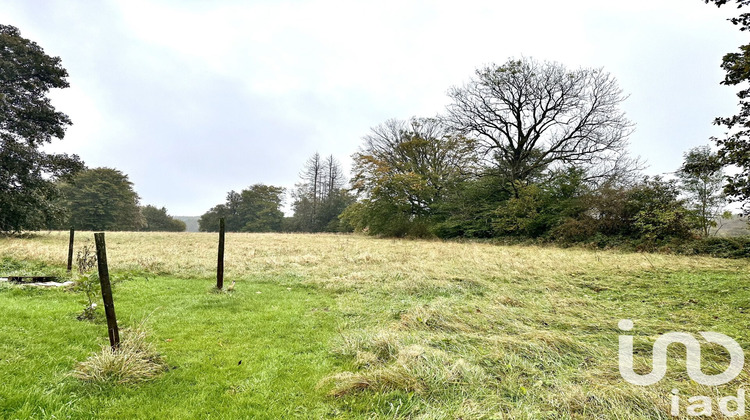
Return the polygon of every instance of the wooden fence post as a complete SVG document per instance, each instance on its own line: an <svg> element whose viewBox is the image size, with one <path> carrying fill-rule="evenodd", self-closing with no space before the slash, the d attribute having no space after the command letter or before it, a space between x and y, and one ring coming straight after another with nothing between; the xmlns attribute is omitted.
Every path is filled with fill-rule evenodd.
<svg viewBox="0 0 750 420"><path fill-rule="evenodd" d="M70 227L69 240L68 258L67 265L67 271L69 274L72 270L73 253L74 241L74 229Z"/></svg>
<svg viewBox="0 0 750 420"><path fill-rule="evenodd" d="M224 252L225 230L225 219L220 217L219 236L218 254L217 271L217 289L221 290L223 288L224 268Z"/></svg>
<svg viewBox="0 0 750 420"><path fill-rule="evenodd" d="M94 233L95 238L99 276L107 321L109 338L112 350L114 351L118 349L120 344L119 332L115 312L107 263L105 239L104 233Z"/></svg>

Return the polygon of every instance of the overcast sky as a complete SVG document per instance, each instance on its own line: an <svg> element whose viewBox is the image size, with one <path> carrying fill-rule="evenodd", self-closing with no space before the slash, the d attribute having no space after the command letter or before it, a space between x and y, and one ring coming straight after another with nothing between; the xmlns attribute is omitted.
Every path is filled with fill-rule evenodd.
<svg viewBox="0 0 750 420"><path fill-rule="evenodd" d="M17 26L25 37L37 42L50 55L59 56L69 73L70 88L52 93L53 105L74 120L63 141L55 141L50 150L79 154L89 167L114 167L129 175L143 203L167 207L171 215L199 215L225 200L226 193L260 182L292 188L306 159L316 151L337 156L347 166L369 128L390 119L437 115L448 104L447 89L467 82L477 67L523 56L559 62L569 67L601 67L614 75L629 98L622 107L637 127L630 139L632 153L646 159L651 174L675 171L687 149L709 143L709 137L723 132L712 124L712 118L736 113L735 88L722 86L721 57L746 42L746 37L725 19L737 11L730 6L719 9L700 0L599 0L389 1L324 0L210 1L63 1L5 0L0 11L0 23Z"/></svg>

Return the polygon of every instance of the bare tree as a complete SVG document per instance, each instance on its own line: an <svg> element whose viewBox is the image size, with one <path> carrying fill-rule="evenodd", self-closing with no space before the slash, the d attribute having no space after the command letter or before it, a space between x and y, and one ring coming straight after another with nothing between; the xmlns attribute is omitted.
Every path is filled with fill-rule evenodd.
<svg viewBox="0 0 750 420"><path fill-rule="evenodd" d="M329 155L323 163L323 167L326 173L323 179L322 188L321 188L324 193L323 199L326 200L330 199L335 193L337 191L344 187L345 182L344 175L339 162L333 155Z"/></svg>
<svg viewBox="0 0 750 420"><path fill-rule="evenodd" d="M532 59L524 58L520 60L511 60L500 66L492 65L477 70L475 78L463 86L450 89L449 95L454 101L448 107L445 119L450 126L466 135L477 139L480 153L490 163L497 166L503 176L514 186L517 181L525 182L545 170L558 165L575 165L581 167L597 167L621 163L633 125L619 108L620 103L626 98L613 77L600 69L587 69L569 70L557 63L536 61Z"/></svg>
<svg viewBox="0 0 750 420"><path fill-rule="evenodd" d="M301 184L302 194L308 196L312 207L309 216L311 224L315 218L317 209L320 199L320 194L321 178L323 170L322 164L319 153L317 151L313 156L308 159L300 176L302 180L302 186Z"/></svg>

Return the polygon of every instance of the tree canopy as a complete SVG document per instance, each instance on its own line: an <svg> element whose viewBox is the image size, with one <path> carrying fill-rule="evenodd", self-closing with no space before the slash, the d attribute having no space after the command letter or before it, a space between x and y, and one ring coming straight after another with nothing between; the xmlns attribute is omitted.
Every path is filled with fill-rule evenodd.
<svg viewBox="0 0 750 420"><path fill-rule="evenodd" d="M160 208L150 205L148 205L140 208L144 221L144 225L141 230L148 231L157 231L184 232L186 229L186 223L173 217L169 216L165 207Z"/></svg>
<svg viewBox="0 0 750 420"><path fill-rule="evenodd" d="M744 202L745 207L750 197L750 90L745 84L750 81L750 43L739 46L739 52L733 52L725 54L722 60L721 68L726 72L725 79L720 83L730 86L745 85L737 94L739 101L739 112L731 117L720 117L715 119L715 124L726 127L729 131L725 138L713 138L719 147L719 157L724 165L732 165L739 168L738 172L728 176L725 191L732 200ZM742 31L750 31L750 13L745 12L728 20ZM733 1L729 0L704 0L708 3L714 3L718 8ZM750 4L750 0L735 0L738 10ZM745 212L750 211L746 206Z"/></svg>
<svg viewBox="0 0 750 420"><path fill-rule="evenodd" d="M437 119L414 119L409 121L391 120L372 128L370 133L364 137L364 144L359 152L354 155L354 170L352 186L363 199L359 205L351 208L344 216L348 223L360 229L368 228L373 233L392 235L426 234L424 227L437 215L445 197L456 187L473 168L473 143L463 136L451 131Z"/></svg>
<svg viewBox="0 0 750 420"><path fill-rule="evenodd" d="M711 151L707 145L690 149L684 156L684 163L676 173L682 189L686 196L687 204L694 215L702 236L707 237L711 232L711 228L717 225L716 220L723 214L726 203L726 198L722 190L724 174L717 155Z"/></svg>
<svg viewBox="0 0 750 420"><path fill-rule="evenodd" d="M227 195L226 203L217 205L201 216L199 223L200 231L214 232L219 230L219 218L225 218L225 227L228 232L264 232L281 231L283 218L283 213L280 208L283 200L284 188L280 187L261 184L255 184L240 192L230 191Z"/></svg>
<svg viewBox="0 0 750 420"><path fill-rule="evenodd" d="M65 225L81 230L132 231L141 229L145 223L139 207L139 196L133 189L133 185L125 174L118 170L110 168L96 168L82 171L61 184L62 202L67 212Z"/></svg>
<svg viewBox="0 0 750 420"><path fill-rule="evenodd" d="M68 88L68 72L62 67L60 58L48 56L41 47L34 42L22 37L18 29L8 25L0 25L0 232L17 232L21 230L42 228L61 216L60 208L54 205L57 192L53 180L68 176L84 167L76 155L50 154L42 151L41 147L55 138L63 139L66 127L72 123L67 115L55 110L47 95L52 88Z"/></svg>

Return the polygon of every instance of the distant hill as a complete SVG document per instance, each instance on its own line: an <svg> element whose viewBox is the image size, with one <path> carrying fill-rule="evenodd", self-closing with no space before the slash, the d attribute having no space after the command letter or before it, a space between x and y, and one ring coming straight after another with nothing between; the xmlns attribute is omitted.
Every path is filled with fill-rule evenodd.
<svg viewBox="0 0 750 420"><path fill-rule="evenodd" d="M198 221L200 218L200 216L175 216L173 217L186 223L186 232L199 232L199 226Z"/></svg>
<svg viewBox="0 0 750 420"><path fill-rule="evenodd" d="M716 236L723 237L729 237L746 236L750 235L750 228L747 217L744 217L735 215L730 219L721 219L717 221L718 226L721 226Z"/></svg>

